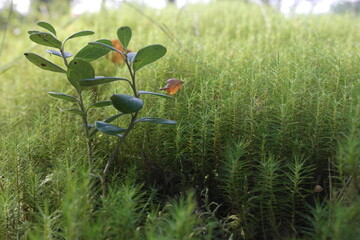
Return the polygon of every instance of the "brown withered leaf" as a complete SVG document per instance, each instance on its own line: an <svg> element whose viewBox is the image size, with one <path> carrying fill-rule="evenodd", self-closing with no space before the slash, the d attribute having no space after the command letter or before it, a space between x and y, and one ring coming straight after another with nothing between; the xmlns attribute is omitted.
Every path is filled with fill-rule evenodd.
<svg viewBox="0 0 360 240"><path fill-rule="evenodd" d="M124 59L120 53L113 51L112 50L111 57L111 61L116 64L120 64L124 63ZM122 52L124 52L123 47L119 40L118 39L114 39L112 40L111 40L113 47L117 49ZM131 50L127 49L126 53L127 53L131 52Z"/></svg>
<svg viewBox="0 0 360 240"><path fill-rule="evenodd" d="M184 82L178 79L172 78L173 79L168 79L167 81L167 85L163 88L159 89L162 90L164 90L168 92L169 95L173 95L178 92L178 91L181 87Z"/></svg>

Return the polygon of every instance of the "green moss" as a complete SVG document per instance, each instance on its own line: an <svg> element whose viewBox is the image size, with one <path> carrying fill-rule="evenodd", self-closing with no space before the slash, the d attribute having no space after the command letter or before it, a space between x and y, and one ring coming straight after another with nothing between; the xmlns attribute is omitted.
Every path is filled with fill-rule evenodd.
<svg viewBox="0 0 360 240"><path fill-rule="evenodd" d="M189 6L183 9L169 8L162 10L142 9L143 14L126 4L121 10L82 16L68 25L65 17L60 21L50 20L64 36L83 30L93 30L96 34L68 44L68 52L76 53L87 42L103 38L116 39L115 30L125 24L132 28L133 37L129 48L136 51L143 46L156 43L163 44L169 50L163 59L138 71L138 90L158 92L168 78L177 77L185 82L173 101L146 96L142 115L177 120L177 126L138 125L126 141L115 169L114 180L105 199L99 198L97 177L88 176L82 166L86 159L85 145L80 140L81 126L74 126L75 117L58 110L66 105L47 96L47 92L56 91L71 93L71 87L61 74L43 71L31 65L21 54L33 45L25 32L35 27L35 21L17 26L23 31L20 35L8 34L0 64L14 64L11 68L0 73L0 226L0 239L13 239L18 236L27 236L31 239L57 238L78 239L90 239L115 238L123 226L128 226L121 233L124 239L167 239L177 236L182 239L228 239L232 233L238 239L286 238L323 239L334 236L339 240L345 232L349 238L358 232L357 225L348 224L350 217L341 213L341 209L353 213L353 202L359 199L358 184L350 180L358 177L358 151L360 78L358 68L360 64L358 18L336 15L284 17L270 9L265 9L266 15L255 5L225 2L215 2L207 6L199 5ZM113 140L99 134L95 141L95 173L102 168L112 148ZM97 75L126 77L126 69L114 66L106 57L93 63ZM110 96L114 93L131 93L124 83L116 82L106 86L100 86L86 97L86 101L103 96ZM231 155L231 146L240 139L247 144L241 159ZM90 122L103 119L117 111L107 108L94 114ZM40 46L30 51L44 56L48 55ZM196 193L176 200L168 201L191 190ZM324 200L326 207L314 204L315 197ZM325 189L322 193L313 193L316 184ZM61 65L61 60L51 55L50 59ZM206 188L209 202L205 203L203 192ZM334 225L323 225L335 217ZM130 171L136 164L136 174ZM120 127L123 119L117 121Z"/></svg>

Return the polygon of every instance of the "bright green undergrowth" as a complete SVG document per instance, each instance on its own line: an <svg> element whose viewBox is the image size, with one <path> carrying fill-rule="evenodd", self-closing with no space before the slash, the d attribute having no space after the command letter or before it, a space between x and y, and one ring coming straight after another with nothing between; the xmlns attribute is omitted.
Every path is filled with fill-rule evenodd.
<svg viewBox="0 0 360 240"><path fill-rule="evenodd" d="M165 85L165 80L174 76L186 82L175 96L175 103L155 98L145 102L142 115L175 119L178 123L174 128L148 124L138 125L121 150L120 160L114 168L109 191L105 197L100 194L98 178L88 175L83 165L86 160L86 146L81 140L82 126L73 125L80 119L56 109L66 108L61 103L48 97L47 92L56 91L70 93L71 87L58 75L36 69L22 57L12 68L0 73L0 239L149 239L356 239L360 231L359 191L360 166L360 105L359 46L360 32L357 26L360 20L349 16L298 16L287 18L267 8L264 15L259 7L232 2L190 6L183 9L168 8L161 11L145 9L142 14L126 5L122 10L81 17L64 28L64 34L85 30L95 30L96 36L67 46L75 52L87 42L102 38L116 39L114 32L119 26L128 25L136 32L129 47L136 51L139 47L155 42L167 46L168 52L164 59L138 74L139 88L154 92ZM18 36L9 33L0 65L9 63L31 45L26 32L36 21L17 26L24 31ZM101 171L113 147L113 140L100 134L96 140L94 161ZM126 68L114 66L108 59L102 58L93 64L98 74L105 76L125 76ZM85 101L104 100L98 97L128 90L121 82L95 88ZM100 120L114 113L110 108L95 112L90 122ZM51 22L59 29L66 24L66 20L40 19ZM143 14L147 15L160 24L166 24L166 34ZM38 47L32 50L41 55L48 54ZM323 188L321 192L314 191L315 186Z"/></svg>

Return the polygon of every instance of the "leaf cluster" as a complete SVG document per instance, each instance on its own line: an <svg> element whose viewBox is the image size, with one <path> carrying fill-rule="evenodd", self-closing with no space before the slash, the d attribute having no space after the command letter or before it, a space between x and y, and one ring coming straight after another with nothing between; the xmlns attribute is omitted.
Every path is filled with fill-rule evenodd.
<svg viewBox="0 0 360 240"><path fill-rule="evenodd" d="M83 31L72 34L62 41L57 38L57 33L54 27L50 24L46 22L38 22L37 25L46 31L32 30L28 32L30 40L40 45L53 48L45 50L49 53L63 59L65 67L61 67L37 54L28 52L24 54L29 61L41 69L66 74L67 79L76 91L77 96L74 96L58 92L48 92L49 96L58 99L72 103L75 103L78 107L62 110L82 117L84 127L88 144L89 162L92 163L92 153L91 138L99 131L105 134L119 137L124 139L136 123L144 122L162 124L175 124L176 122L171 120L154 117L147 117L137 118L138 112L143 108L144 102L140 97L141 94L148 94L160 97L169 98L167 95L145 91L138 91L136 87L136 73L144 67L156 61L165 55L167 50L164 46L158 44L145 47L141 49L136 53L132 52L128 54L126 50L130 42L132 34L131 28L127 26L120 27L117 31L118 38L123 47L123 52L112 46L111 40L103 39L91 42L80 50L74 55L65 51L65 46L68 41L81 37L93 35L94 31ZM114 51L122 55L128 68L130 78L116 77L101 77L97 76L91 62L107 54L110 51ZM90 87L113 82L122 81L127 82L133 91L134 95L118 94L113 94L108 100L91 103L89 106L85 106L82 95L83 91ZM113 106L119 113L107 118L102 121L98 121L94 124L89 124L88 116L89 110L93 109L102 108L108 106ZM119 127L110 123L125 114L130 114L132 118L127 128ZM69 63L67 59L74 57Z"/></svg>

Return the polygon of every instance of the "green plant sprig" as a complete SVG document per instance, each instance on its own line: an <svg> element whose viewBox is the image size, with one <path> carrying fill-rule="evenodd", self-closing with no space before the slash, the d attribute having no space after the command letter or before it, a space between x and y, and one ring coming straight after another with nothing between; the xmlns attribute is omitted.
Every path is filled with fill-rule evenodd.
<svg viewBox="0 0 360 240"><path fill-rule="evenodd" d="M31 40L38 44L58 49L56 50L46 50L51 54L62 58L65 66L65 69L34 53L24 53L28 60L37 66L45 70L62 73L66 73L68 80L76 91L77 96L73 96L62 93L54 92L48 92L51 97L78 104L78 108L62 110L82 116L87 145L89 166L91 166L93 161L92 138L99 130L108 135L113 135L118 137L118 142L115 147L103 170L103 175L106 176L113 161L118 155L120 147L136 124L140 122L146 122L162 124L176 124L176 122L171 120L151 117L146 117L138 118L138 115L143 106L143 101L139 96L143 94L148 94L160 97L171 98L171 97L163 94L145 91L138 91L136 84L136 73L143 67L158 60L166 54L166 48L160 44L150 45L141 49L136 53L132 52L126 53L132 34L130 27L126 26L120 27L117 31L117 36L123 47L124 52L114 48L109 40L102 39L97 41L91 42L77 53L69 63L68 58L72 57L72 54L65 51L65 45L68 40L84 36L93 35L93 31L82 31L71 35L61 42L56 36L56 31L51 24L44 22L39 22L37 25L49 31L47 32L33 30L28 32ZM130 75L130 79L119 77L99 77L95 76L95 71L90 62L108 53L110 51L114 51L118 53L123 57ZM85 106L82 93L88 87L113 82L115 81L123 81L127 82L133 91L133 95L119 94L113 94L110 100L93 103L89 106ZM105 107L113 105L120 113L112 116L102 121L97 121L94 126L89 124L88 115L90 109ZM126 114L131 114L131 119L126 129L109 123Z"/></svg>
<svg viewBox="0 0 360 240"><path fill-rule="evenodd" d="M112 105L123 114L131 114L131 119L127 127L127 128L118 127L109 123L109 121L97 121L95 125L96 130L100 131L108 135L113 135L118 137L118 141L110 157L107 162L103 171L104 178L108 174L111 164L118 155L121 146L128 135L138 122L147 122L161 124L176 124L176 122L172 120L150 117L146 117L138 118L139 112L143 106L143 101L139 96L143 94L148 94L160 97L169 98L172 97L162 94L145 91L138 91L136 84L136 73L143 67L158 60L165 55L167 50L164 46L157 44L147 46L141 49L137 53L131 52L126 54L126 50L131 39L132 33L131 27L124 26L117 29L117 36L123 47L124 52L101 42L90 42L89 45L97 47L100 49L104 49L114 51L120 54L123 58L127 67L130 76L130 80L126 79L122 79L128 82L133 92L133 96L124 94L113 94L111 98ZM80 85L84 86L89 84L92 85L97 85L96 79L86 79L80 81Z"/></svg>
<svg viewBox="0 0 360 240"><path fill-rule="evenodd" d="M71 35L61 42L57 37L55 28L50 24L46 22L38 22L37 25L48 31L42 31L34 30L28 31L30 39L37 44L57 49L58 50L48 49L46 51L51 54L62 58L65 66L65 69L42 57L34 53L25 53L26 58L31 62L44 70L61 73L65 73L69 82L74 88L76 90L77 96L72 96L67 94L56 92L48 92L49 96L58 99L77 104L78 108L64 109L63 111L81 116L87 143L88 157L88 163L90 167L93 161L93 153L92 142L90 134L90 127L88 119L88 110L91 109L109 106L108 102L98 102L86 107L83 100L83 92L86 88L86 86L80 86L79 81L86 78L95 78L95 71L90 62L99 58L109 52L109 50L95 48L91 46L86 46L79 51L69 63L68 59L74 55L65 51L65 44L69 40L85 36L93 35L94 31L81 31ZM98 79L109 82L114 81L121 80L123 79L115 78L105 80L101 78ZM102 39L98 42L111 45L109 40Z"/></svg>

